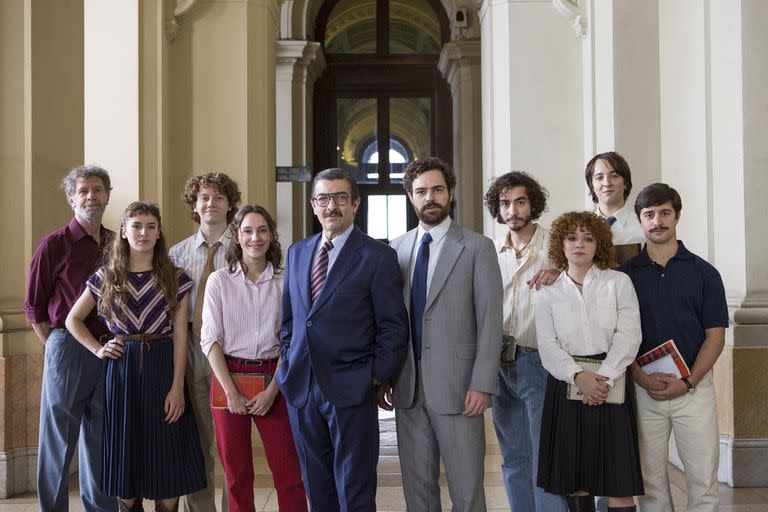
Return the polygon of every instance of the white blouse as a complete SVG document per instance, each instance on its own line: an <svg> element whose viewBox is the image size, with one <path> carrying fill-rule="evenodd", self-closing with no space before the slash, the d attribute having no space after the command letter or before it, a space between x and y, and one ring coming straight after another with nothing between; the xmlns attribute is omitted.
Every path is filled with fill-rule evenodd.
<svg viewBox="0 0 768 512"><path fill-rule="evenodd" d="M551 286L543 287L535 296L535 314L537 338L542 363L552 376L559 380L573 384L574 375L584 369L571 356L585 356L606 353L606 357L597 373L609 378L608 383L612 387L615 379L621 376L636 357L641 341L641 329L638 300L630 278L626 274L613 270L602 270L593 265L586 274L583 284L583 296L564 271Z"/></svg>

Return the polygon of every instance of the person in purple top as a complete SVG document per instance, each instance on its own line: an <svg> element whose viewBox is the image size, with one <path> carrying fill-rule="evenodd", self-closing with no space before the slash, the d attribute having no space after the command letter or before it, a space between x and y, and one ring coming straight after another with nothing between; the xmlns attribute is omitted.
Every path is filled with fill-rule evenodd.
<svg viewBox="0 0 768 512"><path fill-rule="evenodd" d="M103 363L83 349L65 328L66 315L82 292L86 281L96 268L114 233L100 224L110 197L111 185L109 174L100 167L89 165L72 168L60 183L75 215L69 224L45 236L41 241L31 261L25 304L26 318L45 347L45 359L43 372L40 411L37 483L39 510L66 512L69 506L68 487L70 462L79 439L79 463L80 492L85 511L115 511L115 502L100 491L98 486L101 458L101 441L103 413ZM95 338L108 332L94 313L85 318L85 325Z"/></svg>
<svg viewBox="0 0 768 512"><path fill-rule="evenodd" d="M105 493L115 497L120 512L143 512L142 498L155 499L155 512L178 511L178 497L198 491L206 486L205 468L194 416L186 405L189 399L184 380L187 354L187 311L192 280L170 261L162 232L159 207L149 202L133 202L123 212L119 237L115 237L109 258L86 283L87 288L74 305L66 320L66 326L75 338L91 353L88 357L105 361L103 460L100 486ZM89 331L83 322L95 309L111 331L108 342L101 344Z"/></svg>

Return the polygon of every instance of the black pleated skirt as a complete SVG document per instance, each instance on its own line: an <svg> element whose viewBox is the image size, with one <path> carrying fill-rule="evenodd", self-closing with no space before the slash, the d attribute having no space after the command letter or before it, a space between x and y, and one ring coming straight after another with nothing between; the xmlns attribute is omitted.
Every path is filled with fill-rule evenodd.
<svg viewBox="0 0 768 512"><path fill-rule="evenodd" d="M126 498L166 499L195 492L206 487L205 467L196 425L185 384L185 411L177 421L171 424L165 422L164 402L173 382L173 342L169 339L151 342L148 349L139 342L127 341L124 356L118 360L108 359L106 367L103 448L102 489L107 495Z"/></svg>
<svg viewBox="0 0 768 512"><path fill-rule="evenodd" d="M547 384L541 429L539 461L537 485L550 493L564 495L583 490L594 496L626 497L645 494L639 456L634 392L629 376L625 379L627 388L625 401L622 405L608 404L597 406L588 406L579 401L567 400L567 383L549 376Z"/></svg>

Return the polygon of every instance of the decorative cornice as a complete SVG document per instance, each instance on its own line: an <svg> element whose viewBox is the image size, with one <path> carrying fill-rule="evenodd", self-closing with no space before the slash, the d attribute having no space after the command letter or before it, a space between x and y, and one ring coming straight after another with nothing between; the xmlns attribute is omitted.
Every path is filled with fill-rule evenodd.
<svg viewBox="0 0 768 512"><path fill-rule="evenodd" d="M318 78L325 68L326 64L326 60L320 42L297 40L278 40L276 43L276 63L278 67L278 74L280 71L279 67L290 67L288 72L291 79L302 76L306 78L307 82L311 84ZM295 74L298 72L302 74Z"/></svg>
<svg viewBox="0 0 768 512"><path fill-rule="evenodd" d="M552 0L553 5L559 13L569 19L572 27L575 32L577 37L581 38L585 38L587 34L587 18L579 4L579 0Z"/></svg>
<svg viewBox="0 0 768 512"><path fill-rule="evenodd" d="M0 333L19 330L26 330L30 328L28 324L23 310L19 309L20 310L6 310L0 311Z"/></svg>
<svg viewBox="0 0 768 512"><path fill-rule="evenodd" d="M479 64L481 56L481 42L477 39L469 40L457 40L445 44L441 52L438 63L438 68L449 83L452 84L457 70L464 65L469 64Z"/></svg>

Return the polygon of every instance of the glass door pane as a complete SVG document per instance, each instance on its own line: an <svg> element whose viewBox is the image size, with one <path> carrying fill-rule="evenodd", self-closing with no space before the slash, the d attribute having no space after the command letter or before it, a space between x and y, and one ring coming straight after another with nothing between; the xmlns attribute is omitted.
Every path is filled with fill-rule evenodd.
<svg viewBox="0 0 768 512"><path fill-rule="evenodd" d="M325 29L325 52L329 54L375 54L377 49L376 21L377 9L376 0L340 0L334 7L329 16Z"/></svg>
<svg viewBox="0 0 768 512"><path fill-rule="evenodd" d="M336 144L336 165L348 171L359 184L378 183L377 161L372 163L373 156L378 157L377 122L377 100L373 98L338 98L336 104L337 125Z"/></svg>
<svg viewBox="0 0 768 512"><path fill-rule="evenodd" d="M367 232L369 236L381 240L389 241L403 234L407 231L407 206L406 196L402 194L392 194L388 195L367 195L366 200Z"/></svg>
<svg viewBox="0 0 768 512"><path fill-rule="evenodd" d="M389 102L390 139L389 143L390 183L401 183L404 169L408 163L432 154L431 139L432 125L431 121L432 115L431 102L430 98L391 98Z"/></svg>

